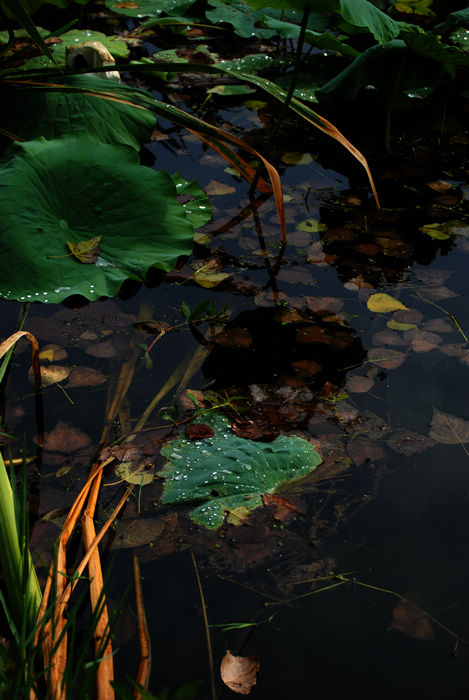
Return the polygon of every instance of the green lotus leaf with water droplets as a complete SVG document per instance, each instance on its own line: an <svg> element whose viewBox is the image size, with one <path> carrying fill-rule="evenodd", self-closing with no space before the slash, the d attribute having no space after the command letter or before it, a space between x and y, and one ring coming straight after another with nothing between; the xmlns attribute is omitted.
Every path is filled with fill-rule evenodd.
<svg viewBox="0 0 469 700"><path fill-rule="evenodd" d="M214 431L213 437L197 440L178 438L166 444L161 453L169 460L160 474L166 478L163 495L163 502L172 504L191 503L200 504L189 514L193 521L210 529L215 529L223 525L224 514L242 506L252 510L262 505L262 494L278 492L284 485L310 474L323 460L312 444L300 437L280 436L270 443L257 442L239 437L232 432L229 421L225 416L215 415L206 421L202 418L197 421L209 425Z"/></svg>
<svg viewBox="0 0 469 700"><path fill-rule="evenodd" d="M210 207L203 192L198 200L194 183L187 183L177 176L174 182L168 174L140 166L137 152L131 147L98 143L84 136L48 141L39 139L16 145L14 154L0 171L0 254L2 261L2 274L0 278L0 296L4 298L58 303L71 295L80 294L92 301L102 296L115 296L126 278L144 281L148 268L154 267L167 271L173 269L179 256L191 254L194 226L210 217ZM85 264L71 254L69 243L77 244L100 236L99 254L94 264ZM187 211L177 200L177 190L184 192L187 188L192 197Z"/></svg>

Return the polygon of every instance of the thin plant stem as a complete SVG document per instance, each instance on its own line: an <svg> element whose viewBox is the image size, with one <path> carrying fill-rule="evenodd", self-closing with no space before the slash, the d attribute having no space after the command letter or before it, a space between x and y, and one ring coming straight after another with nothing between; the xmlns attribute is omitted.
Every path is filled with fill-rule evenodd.
<svg viewBox="0 0 469 700"><path fill-rule="evenodd" d="M191 550L191 555L196 577L202 608L204 623L208 656L209 660L211 687L212 700L216 700L216 690L212 646L210 632L204 595L197 565L194 553Z"/></svg>
<svg viewBox="0 0 469 700"><path fill-rule="evenodd" d="M356 579L350 579L340 574L338 575L334 576L342 581L347 582L372 590L384 593L392 596L400 600L405 600L404 596L394 591L362 582ZM461 637L436 619L429 613L413 603L416 609L418 609L425 617L443 630L452 637L458 641Z"/></svg>
<svg viewBox="0 0 469 700"><path fill-rule="evenodd" d="M294 68L291 78L290 85L276 122L268 138L264 150L265 158L269 158L273 145L278 134L290 105L299 76L302 63L301 61L308 20L310 11L308 7L305 7L303 14L297 46L296 50ZM254 194L260 177L263 171L264 167L261 162L258 167L249 191L251 196Z"/></svg>

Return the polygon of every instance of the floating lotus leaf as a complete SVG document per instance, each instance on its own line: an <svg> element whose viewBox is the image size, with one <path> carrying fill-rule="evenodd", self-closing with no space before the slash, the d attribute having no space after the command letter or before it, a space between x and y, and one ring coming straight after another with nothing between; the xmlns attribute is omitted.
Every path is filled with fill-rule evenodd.
<svg viewBox="0 0 469 700"><path fill-rule="evenodd" d="M2 260L2 275L0 281L0 296L7 299L32 300L57 303L74 294L81 294L90 300L117 294L125 278L144 280L146 271L152 266L168 271L172 269L180 255L188 255L192 250L193 228L177 198L175 185L169 175L139 165L137 153L131 148L97 143L85 137L71 138L49 141L42 139L16 145L16 154L0 170L0 253ZM68 242L78 243L101 236L99 254L95 264L85 264L71 254Z"/></svg>
<svg viewBox="0 0 469 700"><path fill-rule="evenodd" d="M237 437L231 430L230 422L225 416L215 415L208 420L198 420L210 426L214 432L213 437L196 440L181 438L171 441L161 451L168 461L161 474L166 478L163 496L163 503L200 503L191 513L192 521L211 529L215 529L222 525L225 513L231 512L242 506L250 510L262 505L262 494L274 493L287 483L297 480L313 471L322 460L312 444L300 437L279 436L272 443L262 443Z"/></svg>

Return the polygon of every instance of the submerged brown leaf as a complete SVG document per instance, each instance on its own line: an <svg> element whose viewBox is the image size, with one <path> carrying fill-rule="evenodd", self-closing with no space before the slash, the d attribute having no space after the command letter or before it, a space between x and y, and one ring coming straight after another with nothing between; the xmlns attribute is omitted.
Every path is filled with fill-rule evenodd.
<svg viewBox="0 0 469 700"><path fill-rule="evenodd" d="M74 368L70 373L66 387L69 388L84 386L98 386L107 382L105 375L100 371L96 369L84 366L80 366Z"/></svg>
<svg viewBox="0 0 469 700"><path fill-rule="evenodd" d="M368 351L368 360L379 367L390 370L395 369L403 363L406 357L405 353L394 350L390 348L373 348Z"/></svg>
<svg viewBox="0 0 469 700"><path fill-rule="evenodd" d="M422 452L435 444L431 438L405 429L401 429L394 432L392 436L385 442L396 452L403 455L408 456Z"/></svg>
<svg viewBox="0 0 469 700"><path fill-rule="evenodd" d="M54 451L68 453L88 446L91 442L90 437L85 433L69 425L61 420L59 420L54 429L45 434L44 443L44 449L54 452Z"/></svg>
<svg viewBox="0 0 469 700"><path fill-rule="evenodd" d="M469 442L469 420L446 413L434 408L429 434L430 437L437 442L445 444L460 444Z"/></svg>
<svg viewBox="0 0 469 700"><path fill-rule="evenodd" d="M110 549L123 549L141 546L152 542L158 539L164 528L165 524L161 518L123 518L118 522L116 534Z"/></svg>
<svg viewBox="0 0 469 700"><path fill-rule="evenodd" d="M228 649L221 662L220 673L222 681L232 690L240 694L249 694L252 688L256 684L257 680L256 674L261 666L256 656L252 656L241 657L233 655Z"/></svg>
<svg viewBox="0 0 469 700"><path fill-rule="evenodd" d="M369 391L374 385L374 381L371 377L360 375L351 375L347 380L345 385L345 389L349 392L356 393L365 393Z"/></svg>
<svg viewBox="0 0 469 700"><path fill-rule="evenodd" d="M435 634L428 618L422 610L414 603L402 597L393 610L393 619L388 626L387 631L396 630L413 638L422 641L429 641L435 638Z"/></svg>

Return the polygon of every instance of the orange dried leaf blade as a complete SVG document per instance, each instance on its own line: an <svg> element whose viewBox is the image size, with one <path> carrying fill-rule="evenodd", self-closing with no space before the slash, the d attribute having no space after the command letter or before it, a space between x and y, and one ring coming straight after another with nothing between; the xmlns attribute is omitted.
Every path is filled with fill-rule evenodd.
<svg viewBox="0 0 469 700"><path fill-rule="evenodd" d="M241 175L250 183L252 183L256 171L242 158L227 146L216 140L198 132L194 132L198 137L202 141L208 145L228 162L232 164ZM260 192L269 194L272 193L272 188L263 178L259 178L257 188Z"/></svg>
<svg viewBox="0 0 469 700"><path fill-rule="evenodd" d="M101 236L97 236L92 238L74 243L70 241L67 241L67 246L74 257L81 262L87 264L95 264L100 254L100 246Z"/></svg>

